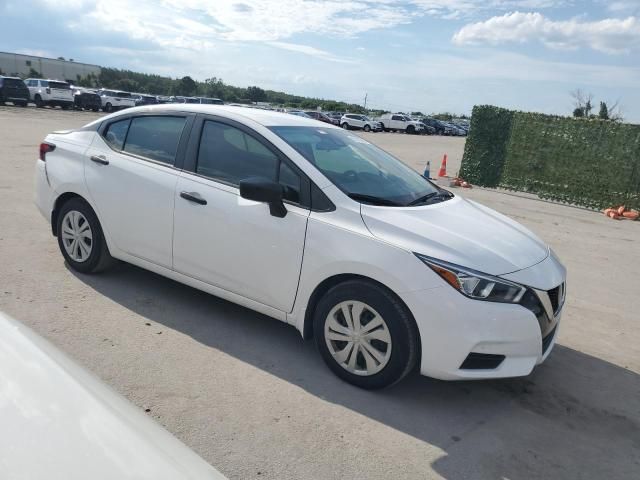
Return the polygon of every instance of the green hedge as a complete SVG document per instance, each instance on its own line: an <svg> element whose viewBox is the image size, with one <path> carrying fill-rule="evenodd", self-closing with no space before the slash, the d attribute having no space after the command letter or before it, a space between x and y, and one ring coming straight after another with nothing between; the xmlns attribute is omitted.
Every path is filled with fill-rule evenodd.
<svg viewBox="0 0 640 480"><path fill-rule="evenodd" d="M542 198L598 209L621 204L640 209L640 126L606 121L558 117L534 113L516 112L490 106L476 106L473 111L470 134L467 140L460 175L472 183L482 186L499 187L538 194Z"/></svg>

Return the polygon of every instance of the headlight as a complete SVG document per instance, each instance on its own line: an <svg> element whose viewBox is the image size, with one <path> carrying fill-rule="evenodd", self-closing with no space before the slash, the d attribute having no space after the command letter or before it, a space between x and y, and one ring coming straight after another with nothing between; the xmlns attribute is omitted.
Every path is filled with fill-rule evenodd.
<svg viewBox="0 0 640 480"><path fill-rule="evenodd" d="M470 269L462 267L446 262L416 253L415 255L441 277L451 286L464 295L472 299L505 303L519 303L523 296L527 290L524 286Z"/></svg>

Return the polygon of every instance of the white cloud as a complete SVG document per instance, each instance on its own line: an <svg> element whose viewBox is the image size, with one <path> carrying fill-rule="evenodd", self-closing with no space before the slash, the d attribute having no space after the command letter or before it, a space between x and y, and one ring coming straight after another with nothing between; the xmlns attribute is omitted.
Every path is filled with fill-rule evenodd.
<svg viewBox="0 0 640 480"><path fill-rule="evenodd" d="M539 13L512 12L501 16L495 16L485 21L468 24L453 35L452 42L458 45L477 45L482 44L497 45L507 43L524 43L538 40L550 48L563 49L574 49L585 47L608 53L624 53L640 48L640 19L632 16L623 19L611 18L595 21L583 21L577 18L565 21L554 21Z"/></svg>
<svg viewBox="0 0 640 480"><path fill-rule="evenodd" d="M348 59L336 56L324 50L309 46L286 42L272 41L266 43L269 45L278 48L296 52L316 57L322 59L340 63L356 63L355 60Z"/></svg>

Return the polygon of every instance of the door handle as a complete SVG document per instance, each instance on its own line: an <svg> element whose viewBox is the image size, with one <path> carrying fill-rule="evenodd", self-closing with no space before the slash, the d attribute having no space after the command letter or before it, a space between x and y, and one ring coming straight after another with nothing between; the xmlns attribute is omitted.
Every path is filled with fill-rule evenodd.
<svg viewBox="0 0 640 480"><path fill-rule="evenodd" d="M104 155L95 155L90 157L90 160L96 163L103 165L109 165L109 162Z"/></svg>
<svg viewBox="0 0 640 480"><path fill-rule="evenodd" d="M184 191L180 193L181 197L191 202L193 202L202 205L206 205L208 201L201 197L199 193L195 192L184 192Z"/></svg>

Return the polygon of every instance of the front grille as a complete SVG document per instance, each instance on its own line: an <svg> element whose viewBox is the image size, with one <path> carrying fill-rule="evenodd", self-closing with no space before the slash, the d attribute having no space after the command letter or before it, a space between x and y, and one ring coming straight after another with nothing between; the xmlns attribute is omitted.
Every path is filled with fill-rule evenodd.
<svg viewBox="0 0 640 480"><path fill-rule="evenodd" d="M562 303L564 299L564 292L565 284L563 283L557 287L547 291L548 296L552 307L554 316L558 314L559 311L562 306Z"/></svg>
<svg viewBox="0 0 640 480"><path fill-rule="evenodd" d="M557 327L554 327L542 340L542 354L544 355L548 349L553 340Z"/></svg>
<svg viewBox="0 0 640 480"><path fill-rule="evenodd" d="M554 312L556 312L558 308L559 304L560 288L560 286L557 287L547 292Z"/></svg>
<svg viewBox="0 0 640 480"><path fill-rule="evenodd" d="M464 361L460 367L460 369L471 370L482 370L495 369L502 363L505 358L505 355L488 354L471 352Z"/></svg>

